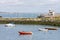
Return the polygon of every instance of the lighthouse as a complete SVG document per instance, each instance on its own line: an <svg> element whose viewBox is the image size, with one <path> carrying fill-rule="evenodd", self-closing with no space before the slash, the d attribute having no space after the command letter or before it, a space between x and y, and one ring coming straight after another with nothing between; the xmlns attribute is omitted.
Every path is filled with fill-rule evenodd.
<svg viewBox="0 0 60 40"><path fill-rule="evenodd" d="M49 10L49 16L55 17L54 16L54 14L55 12L51 10Z"/></svg>
<svg viewBox="0 0 60 40"><path fill-rule="evenodd" d="M50 16L50 20L53 21L54 21L54 16L55 12L51 10L49 10L49 14L48 15Z"/></svg>

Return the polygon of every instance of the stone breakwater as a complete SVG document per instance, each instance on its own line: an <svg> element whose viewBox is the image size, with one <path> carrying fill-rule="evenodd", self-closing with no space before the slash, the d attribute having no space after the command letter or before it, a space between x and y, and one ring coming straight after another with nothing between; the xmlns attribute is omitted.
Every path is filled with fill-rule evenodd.
<svg viewBox="0 0 60 40"><path fill-rule="evenodd" d="M27 22L31 21L29 22L34 21L41 21L41 19L39 18L0 18L0 23L8 23L12 22L17 23L17 24L23 22L21 23L26 22Z"/></svg>
<svg viewBox="0 0 60 40"><path fill-rule="evenodd" d="M0 24L2 24L14 22L16 24L30 24L43 25L49 25L56 26L60 26L60 21L49 21L43 20L40 18L0 18Z"/></svg>

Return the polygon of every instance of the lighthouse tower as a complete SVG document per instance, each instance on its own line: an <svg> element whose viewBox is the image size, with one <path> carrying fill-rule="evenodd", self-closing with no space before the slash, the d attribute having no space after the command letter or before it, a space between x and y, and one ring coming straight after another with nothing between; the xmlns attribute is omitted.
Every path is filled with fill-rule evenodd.
<svg viewBox="0 0 60 40"><path fill-rule="evenodd" d="M49 10L49 14L51 22L52 21L54 21L54 16L55 12L51 10Z"/></svg>
<svg viewBox="0 0 60 40"><path fill-rule="evenodd" d="M54 14L55 12L51 10L49 10L49 16L54 16Z"/></svg>

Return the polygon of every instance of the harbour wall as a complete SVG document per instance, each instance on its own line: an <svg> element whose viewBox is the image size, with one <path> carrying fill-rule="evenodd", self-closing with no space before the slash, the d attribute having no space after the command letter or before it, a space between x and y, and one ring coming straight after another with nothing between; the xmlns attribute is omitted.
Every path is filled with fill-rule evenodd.
<svg viewBox="0 0 60 40"><path fill-rule="evenodd" d="M0 18L0 24L4 24L14 22L16 24L28 24L41 25L49 25L56 26L60 26L60 21L50 21L44 20L41 18Z"/></svg>

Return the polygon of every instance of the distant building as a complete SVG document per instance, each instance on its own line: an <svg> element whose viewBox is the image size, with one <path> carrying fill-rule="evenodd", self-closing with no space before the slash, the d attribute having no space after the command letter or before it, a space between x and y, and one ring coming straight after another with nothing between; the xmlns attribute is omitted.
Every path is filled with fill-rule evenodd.
<svg viewBox="0 0 60 40"><path fill-rule="evenodd" d="M51 21L51 22L56 20L56 18L60 19L60 13L55 13L54 11L50 10L49 10L48 14L44 14L44 18L50 18L45 20L49 21L47 20Z"/></svg>
<svg viewBox="0 0 60 40"><path fill-rule="evenodd" d="M57 13L53 12L55 11L49 10L48 14L44 14L44 17L60 17L60 13Z"/></svg>
<svg viewBox="0 0 60 40"><path fill-rule="evenodd" d="M55 13L54 11L50 10L49 11L47 14L42 14L39 16L37 17L40 18L45 17L43 18L48 17L48 18L55 17L60 17L60 13Z"/></svg>
<svg viewBox="0 0 60 40"><path fill-rule="evenodd" d="M55 13L54 11L50 10L48 10L50 11L46 14L41 15L36 18L42 18L43 21L54 21L56 17L57 18L60 19L60 13Z"/></svg>
<svg viewBox="0 0 60 40"><path fill-rule="evenodd" d="M54 14L56 13L51 10L50 9L48 15L50 16L54 16Z"/></svg>

